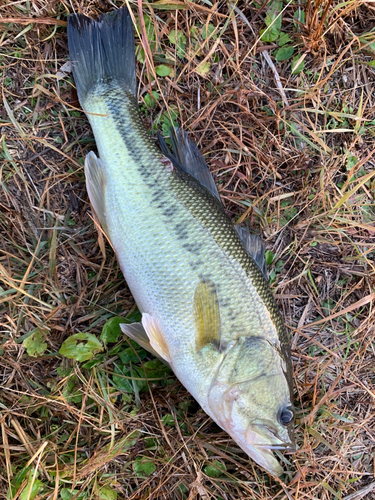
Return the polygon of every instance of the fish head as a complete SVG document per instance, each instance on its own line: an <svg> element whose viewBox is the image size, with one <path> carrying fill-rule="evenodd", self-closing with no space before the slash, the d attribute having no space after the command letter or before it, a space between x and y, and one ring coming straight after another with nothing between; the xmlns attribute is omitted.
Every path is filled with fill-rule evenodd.
<svg viewBox="0 0 375 500"><path fill-rule="evenodd" d="M270 473L277 476L283 473L283 469L273 454L273 450L294 450L294 416L290 370L279 348L263 338L253 337L240 339L228 346L219 369L210 387L208 397L208 403L211 415L215 420L236 442L247 454Z"/></svg>

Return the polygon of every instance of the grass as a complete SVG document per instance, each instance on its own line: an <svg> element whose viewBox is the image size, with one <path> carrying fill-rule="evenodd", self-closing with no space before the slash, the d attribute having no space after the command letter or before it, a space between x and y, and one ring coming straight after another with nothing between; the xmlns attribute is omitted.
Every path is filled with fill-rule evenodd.
<svg viewBox="0 0 375 500"><path fill-rule="evenodd" d="M139 26L138 50L139 104L147 129L166 132L172 122L181 123L198 143L212 171L226 209L234 222L246 222L266 239L272 287L292 337L298 452L284 455L286 474L279 482L262 471L207 417L173 375L134 343L119 335L118 316L134 321L138 314L112 251L95 229L84 183L83 158L95 146L92 133L78 103L67 61L66 19L73 9L92 16L113 8L110 3L4 1L0 7L0 72L2 91L0 114L0 316L1 413L0 496L9 499L171 499L346 499L375 498L374 466L375 244L375 173L373 159L375 147L375 60L374 5L360 1L328 1L241 3L182 2L177 0L144 4L141 17L135 4L130 4Z"/></svg>

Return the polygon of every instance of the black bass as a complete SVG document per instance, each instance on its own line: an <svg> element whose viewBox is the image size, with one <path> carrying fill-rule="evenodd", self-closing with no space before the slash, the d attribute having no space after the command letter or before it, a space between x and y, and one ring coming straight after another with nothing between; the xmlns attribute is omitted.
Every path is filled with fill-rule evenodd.
<svg viewBox="0 0 375 500"><path fill-rule="evenodd" d="M161 151L150 138L140 119L136 97L135 46L131 18L127 9L121 9L92 20L80 14L69 16L68 32L69 50L79 99L93 130L100 158L91 152L86 156L85 169L87 188L92 206L115 251L126 280L142 314L142 323L122 326L123 332L170 365L180 381L190 392L209 416L230 435L247 454L274 476L284 472L271 450L278 449L293 449L294 418L292 400L292 374L289 342L285 328L264 274L264 251L245 229L235 229L225 213L212 177L203 157L187 135L179 130L172 131L173 155L163 142Z"/></svg>

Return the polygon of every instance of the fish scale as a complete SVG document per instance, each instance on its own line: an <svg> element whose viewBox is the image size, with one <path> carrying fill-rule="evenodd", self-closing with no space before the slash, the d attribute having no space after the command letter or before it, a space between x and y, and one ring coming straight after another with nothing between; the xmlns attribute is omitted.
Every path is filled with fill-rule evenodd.
<svg viewBox="0 0 375 500"><path fill-rule="evenodd" d="M93 21L81 15L70 16L68 30L70 54L80 102L89 119L95 137L100 159L91 153L86 157L85 170L91 203L115 251L126 280L142 314L142 324L123 326L123 331L170 364L179 379L207 412L255 460L273 474L280 474L282 470L272 453L271 449L293 447L292 427L280 422L280 415L291 416L291 367L288 337L269 285L227 216L221 203L208 187L199 181L199 168L207 168L199 159L192 143L177 130L177 138L185 138L191 164L183 164L165 157L147 133L138 114L135 92L134 40L129 35L131 20L126 8Z"/></svg>
<svg viewBox="0 0 375 500"><path fill-rule="evenodd" d="M258 268L248 255L229 220L217 202L203 189L197 189L186 181L183 174L174 170L170 173L161 160L162 156L145 132L141 135L149 148L148 152L131 142L135 134L126 134L124 130L142 130L139 115L134 113L130 104L115 94L124 92L118 90L105 92L102 88L98 96L94 93L85 103L86 108L91 114L90 121L95 137L101 137L103 129L111 131L111 143L103 145L101 139L97 140L100 156L106 167L107 186L105 195L108 212L113 214L110 220L109 237L115 250L126 279L142 310L160 316L166 335L171 331L171 344L176 343L178 352L184 332L189 344L194 344L194 326L192 319L194 290L200 279L204 277L212 280L218 288L219 302L224 301L227 305L222 314L222 336L227 341L240 336L268 334L274 340L278 339L276 328L265 312L263 298L274 305L272 295L267 284ZM182 239L171 231L171 219L186 232L187 237ZM189 362L189 379L197 369ZM167 205L173 213L173 218L164 216ZM187 261L193 269L189 272L185 265ZM274 307L273 315L278 316L278 309ZM129 154L123 154L124 144ZM253 304L259 304L259 312ZM207 254L211 258L207 264ZM166 308L161 311L161 304ZM181 332L177 337L175 331ZM136 140L140 143L139 135Z"/></svg>

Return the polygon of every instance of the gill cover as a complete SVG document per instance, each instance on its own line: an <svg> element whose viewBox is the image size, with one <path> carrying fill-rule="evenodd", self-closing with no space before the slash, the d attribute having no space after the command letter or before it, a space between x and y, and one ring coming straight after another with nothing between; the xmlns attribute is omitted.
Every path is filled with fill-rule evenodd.
<svg viewBox="0 0 375 500"><path fill-rule="evenodd" d="M280 413L285 409L292 411L291 397L287 379L285 374L286 368L285 364L277 349L273 345L263 338L257 337L242 337L233 345L228 345L228 349L216 377L213 381L209 390L208 403L211 414L221 427L226 430L248 455L261 465L273 475L279 475L284 471L272 453L272 449L294 449L293 429L291 425L284 425L280 419Z"/></svg>

